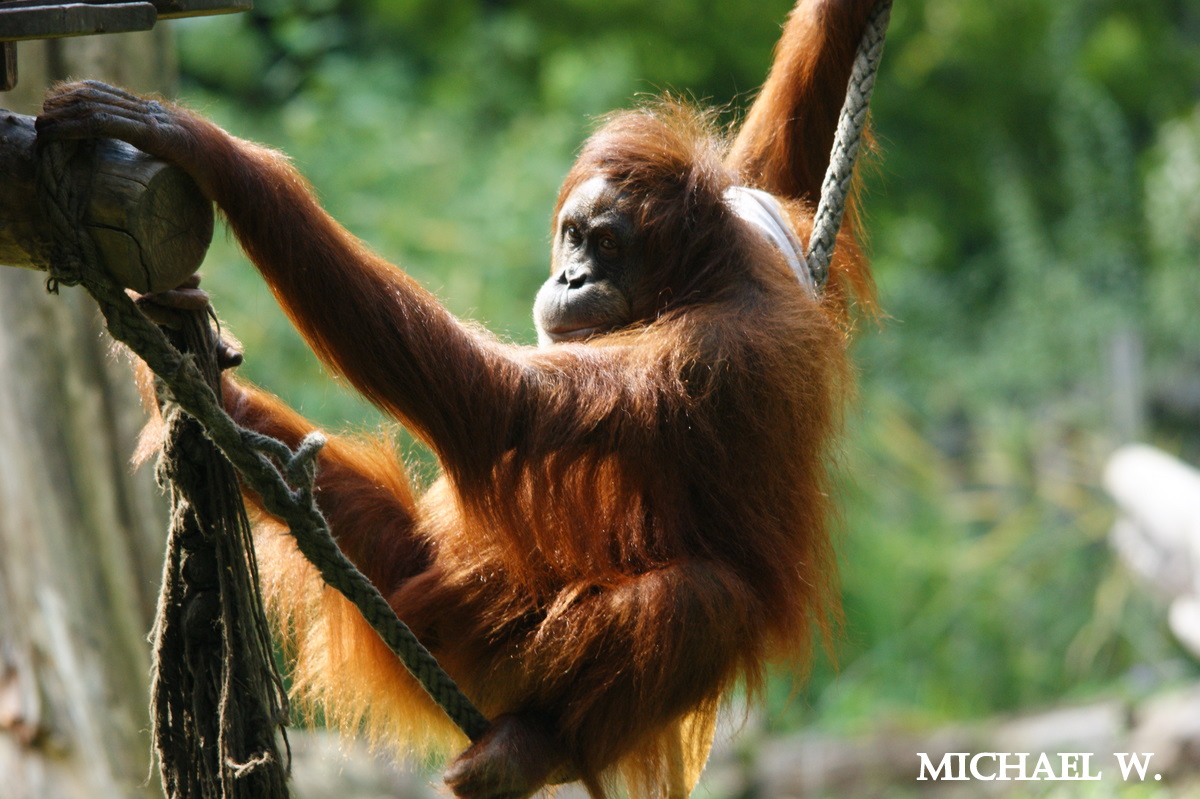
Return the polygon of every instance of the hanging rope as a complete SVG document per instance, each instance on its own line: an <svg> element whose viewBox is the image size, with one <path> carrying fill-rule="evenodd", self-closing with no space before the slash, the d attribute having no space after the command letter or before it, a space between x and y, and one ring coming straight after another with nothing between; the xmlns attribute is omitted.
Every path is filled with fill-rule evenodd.
<svg viewBox="0 0 1200 799"><path fill-rule="evenodd" d="M827 281L829 268L851 189L852 176L866 125L870 98L873 91L890 17L892 0L879 0L869 18L857 52L847 90L847 95L840 115L828 168L824 178L806 258L809 271L818 287L823 287Z"/></svg>
<svg viewBox="0 0 1200 799"><path fill-rule="evenodd" d="M204 433L199 423L172 401L169 390L159 382L161 408L168 428L156 472L161 485L168 490L172 509L162 587L153 634L153 736L167 799L202 797L229 799L287 799L288 758L281 758L275 735L287 721L287 695L276 667L268 623L263 611L251 531L235 470ZM209 387L219 389L220 372L216 355L217 333L204 312L182 314L182 329L166 332L173 345L190 356Z"/></svg>

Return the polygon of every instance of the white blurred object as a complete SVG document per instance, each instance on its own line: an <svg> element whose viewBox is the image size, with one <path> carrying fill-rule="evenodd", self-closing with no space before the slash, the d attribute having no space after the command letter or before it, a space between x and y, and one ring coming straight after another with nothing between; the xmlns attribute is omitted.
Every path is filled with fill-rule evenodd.
<svg viewBox="0 0 1200 799"><path fill-rule="evenodd" d="M1186 648L1200 659L1200 471L1161 451L1145 445L1130 445L1117 450L1111 457L1104 473L1104 485L1119 507L1122 515L1114 525L1111 535L1112 546L1129 568L1170 602L1168 621L1171 630Z"/></svg>

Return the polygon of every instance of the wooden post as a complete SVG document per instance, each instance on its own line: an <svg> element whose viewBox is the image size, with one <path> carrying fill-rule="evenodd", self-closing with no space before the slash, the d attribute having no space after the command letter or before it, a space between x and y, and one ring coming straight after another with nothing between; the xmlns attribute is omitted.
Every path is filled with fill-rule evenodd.
<svg viewBox="0 0 1200 799"><path fill-rule="evenodd" d="M0 267L0 419L0 676L0 795L5 799L100 799L164 799L158 780L147 781L151 748L148 715L150 654L146 636L154 617L168 510L149 468L132 474L126 459L145 420L124 359L114 359L95 302L80 289L49 296L40 272ZM73 76L89 76L144 93L168 91L175 80L173 47L166 25L152 32L21 42L21 84L0 96L0 108L36 115L46 86ZM6 194L15 161L0 158L0 195ZM6 202L0 225L7 225L13 213Z"/></svg>
<svg viewBox="0 0 1200 799"><path fill-rule="evenodd" d="M213 234L213 208L184 170L148 155L125 143L113 140L100 140L90 163L78 164L72 179L91 178L93 194L83 222L96 244L107 270L121 285L142 292L166 290L177 286L199 268ZM43 270L48 266L56 236L37 199L34 118L0 109L0 264Z"/></svg>

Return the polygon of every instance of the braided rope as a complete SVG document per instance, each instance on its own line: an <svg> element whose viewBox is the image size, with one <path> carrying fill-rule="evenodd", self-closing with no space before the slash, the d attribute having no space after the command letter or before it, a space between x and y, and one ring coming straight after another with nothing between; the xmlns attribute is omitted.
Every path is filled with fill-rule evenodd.
<svg viewBox="0 0 1200 799"><path fill-rule="evenodd" d="M189 359L183 358L173 351L160 330L141 313L125 293L106 279L94 280L90 274L80 281L100 305L111 333L138 354L169 387L178 405L202 423L208 434L261 499L266 510L287 523L303 555L316 566L325 582L346 596L436 702L472 741L479 739L489 723L386 602L378 590L339 549L312 497L316 455L325 442L323 434L309 433L295 453L275 439L241 428L226 414ZM288 478L303 477L296 489L289 488ZM284 468L282 474L271 458L278 458Z"/></svg>
<svg viewBox="0 0 1200 799"><path fill-rule="evenodd" d="M827 281L829 268L851 190L851 181L866 124L869 104L882 53L893 0L879 0L868 20L854 63L845 101L839 119L829 165L824 178L806 258L809 271L818 287L823 287Z"/></svg>
<svg viewBox="0 0 1200 799"><path fill-rule="evenodd" d="M89 170L81 176L68 175L69 166L76 156L84 157L95 148L94 142L85 140L59 142L51 146L38 146L37 182L41 204L50 224L59 235L52 245L51 258L52 267L47 282L48 291L57 294L59 284L77 285L87 262L97 262L99 255L93 240L83 232L81 223L92 186L81 184L81 180L91 181L92 174Z"/></svg>
<svg viewBox="0 0 1200 799"><path fill-rule="evenodd" d="M326 439L319 433L310 433L294 453L280 441L240 427L225 412L191 357L179 354L159 327L147 318L105 272L90 236L83 229L79 207L64 207L54 201L54 191L41 192L61 237L53 261L48 286L54 291L58 284L81 285L100 306L110 334L137 354L168 387L177 405L203 425L206 433L240 473L245 483L261 497L265 509L288 524L302 554L316 566L325 582L348 598L444 712L473 742L479 739L490 725L487 719L472 703L393 610L375 586L351 562L338 547L314 499L315 458ZM42 186L48 189L62 178L62 164L70 153L56 153L59 143L42 149Z"/></svg>

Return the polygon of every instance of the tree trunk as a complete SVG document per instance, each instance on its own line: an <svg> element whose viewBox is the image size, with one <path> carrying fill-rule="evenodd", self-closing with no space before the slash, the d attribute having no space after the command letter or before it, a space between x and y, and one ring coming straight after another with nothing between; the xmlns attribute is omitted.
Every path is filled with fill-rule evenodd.
<svg viewBox="0 0 1200 799"><path fill-rule="evenodd" d="M80 290L64 288L58 298L46 294L43 274L0 266L0 516L0 790L9 799L161 796L156 780L150 780L148 692L149 650L147 639L160 573L166 509L148 469L132 475L127 464L142 417L127 365L112 357L94 305ZM0 106L28 114L36 113L46 84L69 77L97 77L140 90L166 90L173 67L166 31L21 44L21 83L15 91L0 94Z"/></svg>

